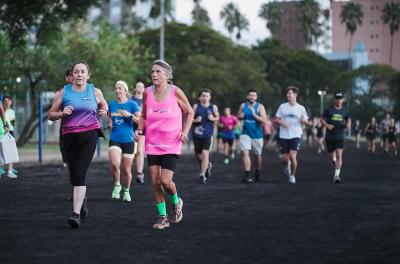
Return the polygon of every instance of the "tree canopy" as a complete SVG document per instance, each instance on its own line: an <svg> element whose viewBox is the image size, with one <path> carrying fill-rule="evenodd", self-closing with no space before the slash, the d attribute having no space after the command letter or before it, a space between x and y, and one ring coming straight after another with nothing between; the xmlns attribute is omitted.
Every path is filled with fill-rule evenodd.
<svg viewBox="0 0 400 264"><path fill-rule="evenodd" d="M183 24L171 23L166 25L165 31L166 35L165 43L166 51L165 58L171 64L174 69L174 76L176 84L181 87L192 102L197 101L197 93L203 88L210 88L213 92L213 101L222 106L230 106L237 110L240 103L245 99L247 89L254 88L261 92L270 90L270 86L266 79L261 67L261 60L248 48L237 46L227 38L209 28L202 25L198 25L188 26ZM158 51L159 45L158 41L159 33L156 29L139 34L141 46L149 46L155 55Z"/></svg>

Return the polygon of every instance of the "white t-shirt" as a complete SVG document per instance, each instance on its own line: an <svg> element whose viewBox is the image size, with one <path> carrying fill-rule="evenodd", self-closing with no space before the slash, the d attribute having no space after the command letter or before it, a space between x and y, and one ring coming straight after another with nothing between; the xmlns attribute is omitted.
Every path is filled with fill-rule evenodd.
<svg viewBox="0 0 400 264"><path fill-rule="evenodd" d="M282 122L286 124L289 127L287 128L280 126L279 137L285 139L301 138L303 132L302 127L300 120L308 120L308 116L304 106L299 104L291 105L287 102L280 105L276 113L276 117L281 118Z"/></svg>
<svg viewBox="0 0 400 264"><path fill-rule="evenodd" d="M14 110L10 108L5 111L6 120L10 122L8 122L9 126L9 130L12 131L14 131L14 128L12 124L11 125L11 121L14 121L15 119L15 114Z"/></svg>

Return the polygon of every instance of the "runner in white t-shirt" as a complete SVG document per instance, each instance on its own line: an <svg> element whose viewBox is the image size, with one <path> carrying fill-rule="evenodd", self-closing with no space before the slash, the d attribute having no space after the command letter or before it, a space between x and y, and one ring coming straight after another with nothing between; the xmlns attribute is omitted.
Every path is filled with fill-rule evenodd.
<svg viewBox="0 0 400 264"><path fill-rule="evenodd" d="M276 123L280 124L279 135L279 141L285 172L289 178L289 183L295 184L296 182L295 176L297 169L297 151L299 150L301 138L303 132L302 128L302 124L309 124L307 112L303 106L297 103L298 88L294 86L290 86L286 89L287 93L287 102L280 105L276 113Z"/></svg>

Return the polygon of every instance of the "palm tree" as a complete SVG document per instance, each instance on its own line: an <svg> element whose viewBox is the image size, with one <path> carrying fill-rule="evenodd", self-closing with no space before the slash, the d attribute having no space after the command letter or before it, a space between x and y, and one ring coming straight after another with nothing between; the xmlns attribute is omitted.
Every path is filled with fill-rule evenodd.
<svg viewBox="0 0 400 264"><path fill-rule="evenodd" d="M232 3L228 3L228 4L224 6L222 11L220 13L220 17L221 19L225 19L225 26L230 34L232 34L235 27L235 16L236 6Z"/></svg>
<svg viewBox="0 0 400 264"><path fill-rule="evenodd" d="M349 50L349 60L352 46L352 38L358 27L359 26L361 26L364 14L362 10L362 6L360 4L352 2L348 2L346 5L342 6L342 9L340 14L341 22L346 24L346 33L350 33ZM349 66L350 68L350 63Z"/></svg>
<svg viewBox="0 0 400 264"><path fill-rule="evenodd" d="M390 51L389 64L390 66L392 63L393 41L393 36L398 30L399 32L400 22L400 4L398 3L390 2L392 3L386 3L383 10L382 11L382 19L385 24L389 24L391 37Z"/></svg>
<svg viewBox="0 0 400 264"><path fill-rule="evenodd" d="M200 24L205 25L210 27L211 25L211 21L208 15L208 14L207 10L200 6L200 4L201 0L194 0L195 4L195 6L191 13L192 14L192 18L195 24Z"/></svg>
<svg viewBox="0 0 400 264"><path fill-rule="evenodd" d="M281 26L283 13L281 8L280 7L279 3L275 2L271 2L267 3L264 3L261 7L260 11L259 12L259 17L260 17L267 21L266 26L270 31L272 35L272 37L275 37L280 27Z"/></svg>
<svg viewBox="0 0 400 264"><path fill-rule="evenodd" d="M300 12L299 13L299 18L301 22L302 28L304 32L304 38L307 44L307 45L311 45L316 39L322 35L321 25L318 21L321 11L318 3L314 0L303 0L298 3Z"/></svg>
<svg viewBox="0 0 400 264"><path fill-rule="evenodd" d="M241 39L241 32L244 30L248 30L249 26L249 20L240 13L239 10L236 10L235 14L236 22L236 27L237 31L236 38L237 40Z"/></svg>
<svg viewBox="0 0 400 264"><path fill-rule="evenodd" d="M149 17L154 18L154 19L159 17L161 14L161 1L159 0L151 0L152 2L152 7L149 14ZM165 16L171 19L172 20L174 20L174 18L172 15L172 4L171 0L165 0L164 6L165 10ZM143 1L147 1L149 0L145 0Z"/></svg>
<svg viewBox="0 0 400 264"><path fill-rule="evenodd" d="M224 6L222 12L221 10L220 15L221 19L225 19L225 26L230 34L232 34L235 29L237 30L236 38L238 41L241 37L241 32L244 30L248 30L249 24L249 22L247 18L242 15L236 6L231 2Z"/></svg>

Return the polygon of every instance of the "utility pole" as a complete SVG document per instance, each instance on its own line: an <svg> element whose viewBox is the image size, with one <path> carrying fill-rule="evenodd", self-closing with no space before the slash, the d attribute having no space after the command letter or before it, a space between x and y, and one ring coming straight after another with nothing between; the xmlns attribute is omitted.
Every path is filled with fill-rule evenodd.
<svg viewBox="0 0 400 264"><path fill-rule="evenodd" d="M161 60L164 60L164 38L165 40L164 33L164 29L165 11L165 4L164 6L165 0L161 0L161 10L160 14L161 18L160 37L160 54L159 56Z"/></svg>

